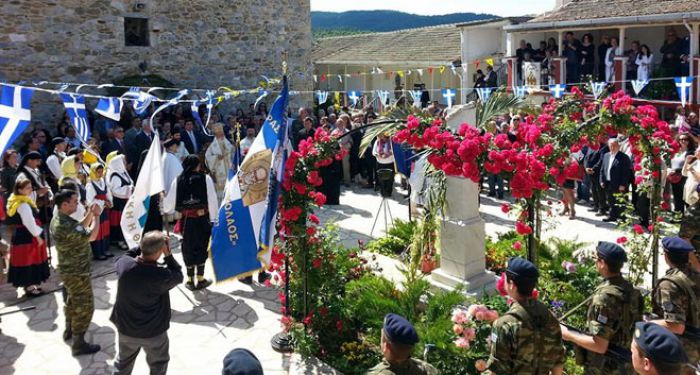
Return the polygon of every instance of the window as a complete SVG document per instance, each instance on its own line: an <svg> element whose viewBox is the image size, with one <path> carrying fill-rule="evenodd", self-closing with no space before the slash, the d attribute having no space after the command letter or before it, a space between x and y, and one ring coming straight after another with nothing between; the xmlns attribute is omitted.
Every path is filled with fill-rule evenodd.
<svg viewBox="0 0 700 375"><path fill-rule="evenodd" d="M125 46L150 46L148 20L147 18L138 18L124 17L124 26Z"/></svg>

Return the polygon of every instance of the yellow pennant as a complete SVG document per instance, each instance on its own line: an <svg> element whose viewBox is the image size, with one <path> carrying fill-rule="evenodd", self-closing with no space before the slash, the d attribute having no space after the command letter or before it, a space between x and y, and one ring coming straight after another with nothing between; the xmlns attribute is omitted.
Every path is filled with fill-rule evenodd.
<svg viewBox="0 0 700 375"><path fill-rule="evenodd" d="M485 59L485 61L489 67L490 66L493 67L494 65L494 60L491 58L487 58L489 59Z"/></svg>
<svg viewBox="0 0 700 375"><path fill-rule="evenodd" d="M444 68L446 67L441 65L439 68L440 75L441 74L443 74L446 68Z"/></svg>
<svg viewBox="0 0 700 375"><path fill-rule="evenodd" d="M404 71L400 70L398 70L397 73L399 77L403 78L404 76Z"/></svg>

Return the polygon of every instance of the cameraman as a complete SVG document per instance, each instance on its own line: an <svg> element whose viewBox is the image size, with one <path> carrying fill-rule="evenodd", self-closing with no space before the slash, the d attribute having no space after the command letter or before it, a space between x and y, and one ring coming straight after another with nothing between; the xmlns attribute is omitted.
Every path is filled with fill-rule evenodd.
<svg viewBox="0 0 700 375"><path fill-rule="evenodd" d="M168 239L161 231L152 231L145 234L140 242L140 249L129 251L114 263L119 279L116 300L110 320L115 324L119 333L118 348L118 355L114 364L115 368L114 374L131 374L135 360L141 348L145 351L151 375L166 374L169 360L169 340L167 334L171 313L169 290L175 287L183 281L181 267L173 257L168 245ZM157 262L162 253L166 267L159 266Z"/></svg>

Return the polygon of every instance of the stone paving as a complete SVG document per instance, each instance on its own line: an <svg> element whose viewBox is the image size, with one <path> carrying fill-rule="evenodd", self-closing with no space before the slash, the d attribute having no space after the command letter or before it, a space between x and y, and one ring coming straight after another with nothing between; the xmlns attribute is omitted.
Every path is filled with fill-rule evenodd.
<svg viewBox="0 0 700 375"><path fill-rule="evenodd" d="M272 351L269 343L272 336L279 331L279 305L276 290L259 285L248 286L238 282L226 282L202 291L191 292L182 285L171 291L172 317L169 333L171 357L168 374L215 374L220 372L222 360L226 353L235 347L244 347L253 351L261 361L266 374L334 374L333 370L316 360L303 360L297 355L283 355ZM55 272L43 289L58 291L36 298L27 300L9 284L0 285L0 312L12 311L18 307L36 306L36 309L5 316L0 324L0 375L67 374L110 374L116 353L116 331L109 318L116 293L116 274L112 273L112 261L94 262L95 315L87 339L102 345L102 351L92 356L71 357L68 345L60 338L64 327L63 302L60 290L60 278ZM357 246L357 240L369 240L374 220L382 201L378 193L367 189L351 188L342 192L341 205L324 207L319 214L323 222L335 222L340 228L341 241L347 246ZM587 241L593 244L599 240L614 240L620 235L613 226L602 222L579 206L578 211L580 219L571 221L555 219L560 223L547 236ZM485 221L487 234L492 235L513 228L513 219L500 211L501 201L482 196L480 210ZM392 218L408 219L409 213L403 190L396 189L393 199L387 200ZM379 256L378 260L385 276L398 281L396 260ZM143 354L137 359L134 374L147 374L148 370ZM381 212L372 236L377 237L384 231L384 213ZM174 255L181 262L179 247L174 246ZM207 277L211 277L211 268L207 267Z"/></svg>

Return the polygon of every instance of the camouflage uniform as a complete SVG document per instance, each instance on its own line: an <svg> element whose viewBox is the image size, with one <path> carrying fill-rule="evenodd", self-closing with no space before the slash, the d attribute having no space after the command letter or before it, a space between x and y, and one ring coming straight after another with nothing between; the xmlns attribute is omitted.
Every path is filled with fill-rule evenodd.
<svg viewBox="0 0 700 375"><path fill-rule="evenodd" d="M692 206L688 207L684 214L679 231L678 236L684 239L689 240L695 249L695 253L700 259L700 202Z"/></svg>
<svg viewBox="0 0 700 375"><path fill-rule="evenodd" d="M73 334L80 334L86 332L93 316L94 308L93 294L90 275L92 254L89 240L90 232L77 221L62 213L54 217L51 222L50 229L54 239L58 255L58 266L67 294L64 310L66 321L71 323Z"/></svg>
<svg viewBox="0 0 700 375"><path fill-rule="evenodd" d="M665 276L660 279L654 290L652 304L654 313L668 322L683 324L700 329L700 274L694 271L688 267L684 269L673 268L668 270ZM691 363L696 364L700 362L700 343L694 342L683 336L680 337Z"/></svg>
<svg viewBox="0 0 700 375"><path fill-rule="evenodd" d="M595 289L587 314L587 333L608 340L610 344L616 345L622 348L630 348L634 324L642 318L643 301L641 295L630 283L621 276L616 276L606 280ZM633 367L629 364L625 365L606 360L603 355L577 348L577 357L581 352L585 358L576 358L583 361L586 375L618 374L634 374Z"/></svg>
<svg viewBox="0 0 700 375"><path fill-rule="evenodd" d="M405 363L399 366L392 365L385 359L380 363L368 371L366 375L437 375L439 372L431 365L423 361L413 358L409 358Z"/></svg>
<svg viewBox="0 0 700 375"><path fill-rule="evenodd" d="M514 302L508 312L497 320L493 325L491 337L491 350L485 374L490 375L548 375L553 368L565 363L565 350L562 344L562 338L559 323L549 310L546 305L539 301L528 299L522 303Z"/></svg>

